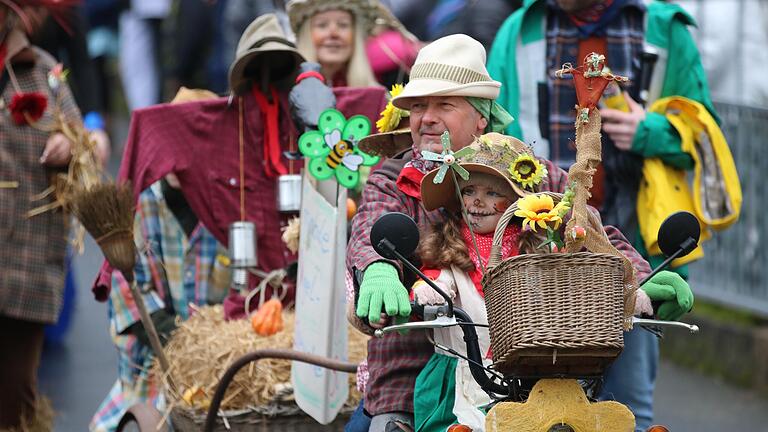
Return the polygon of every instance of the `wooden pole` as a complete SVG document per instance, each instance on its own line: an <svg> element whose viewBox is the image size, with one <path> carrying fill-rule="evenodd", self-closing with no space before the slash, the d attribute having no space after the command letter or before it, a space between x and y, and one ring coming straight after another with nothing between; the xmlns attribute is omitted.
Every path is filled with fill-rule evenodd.
<svg viewBox="0 0 768 432"><path fill-rule="evenodd" d="M176 390L169 373L170 367L169 361L165 355L157 330L149 314L142 295L137 286L132 272L124 275L129 285L135 303L139 312L141 321L146 331L152 348L159 361L162 370L167 379L169 384L174 391Z"/></svg>

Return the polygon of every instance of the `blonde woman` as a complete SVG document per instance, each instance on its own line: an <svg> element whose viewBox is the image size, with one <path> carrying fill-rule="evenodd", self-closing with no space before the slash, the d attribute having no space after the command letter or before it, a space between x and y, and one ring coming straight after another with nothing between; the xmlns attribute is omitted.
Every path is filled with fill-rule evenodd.
<svg viewBox="0 0 768 432"><path fill-rule="evenodd" d="M377 0L293 0L288 3L287 8L292 28L295 33L299 52L309 61L321 64L321 72L327 84L336 87L344 86L357 87L379 86L366 55L366 39L376 31L377 25L400 25Z"/></svg>

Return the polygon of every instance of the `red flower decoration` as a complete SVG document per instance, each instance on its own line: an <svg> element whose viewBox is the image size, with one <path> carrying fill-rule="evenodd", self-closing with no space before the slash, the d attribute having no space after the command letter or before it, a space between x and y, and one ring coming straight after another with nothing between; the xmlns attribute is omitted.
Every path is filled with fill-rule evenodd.
<svg viewBox="0 0 768 432"><path fill-rule="evenodd" d="M47 106L47 98L42 94L38 92L32 92L28 93L18 93L14 95L9 105L9 109L13 120L16 125L23 125L28 124L27 117L34 122L41 118Z"/></svg>

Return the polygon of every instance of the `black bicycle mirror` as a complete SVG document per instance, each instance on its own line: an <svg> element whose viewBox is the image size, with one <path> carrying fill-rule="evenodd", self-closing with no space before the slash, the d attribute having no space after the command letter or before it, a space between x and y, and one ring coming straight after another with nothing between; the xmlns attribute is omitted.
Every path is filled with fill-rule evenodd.
<svg viewBox="0 0 768 432"><path fill-rule="evenodd" d="M389 259L397 259L388 246L391 245L399 253L404 257L409 257L415 250L419 242L419 230L414 220L409 216L405 214L397 212L393 212L385 214L378 218L372 227L370 237L371 243L376 252L383 257Z"/></svg>
<svg viewBox="0 0 768 432"><path fill-rule="evenodd" d="M701 230L698 219L691 212L681 211L673 214L666 218L660 227L658 233L658 243L662 253L666 256L670 256L682 249L682 252L677 256L678 258L686 255L693 251L696 247L700 238Z"/></svg>

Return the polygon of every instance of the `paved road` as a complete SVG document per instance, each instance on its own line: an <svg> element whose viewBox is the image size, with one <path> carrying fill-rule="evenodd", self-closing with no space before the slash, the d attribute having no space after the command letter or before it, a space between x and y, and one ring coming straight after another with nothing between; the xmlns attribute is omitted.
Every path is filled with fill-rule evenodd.
<svg viewBox="0 0 768 432"><path fill-rule="evenodd" d="M717 432L721 431L736 432L768 432L768 399L761 397L756 393L731 386L711 377L705 377L667 362L662 362L655 397L655 416L658 423L666 425L673 432Z"/></svg>
<svg viewBox="0 0 768 432"><path fill-rule="evenodd" d="M101 254L95 243L89 237L85 255L75 258L74 262L77 273L78 288L75 318L70 332L61 346L45 346L39 377L40 390L50 397L57 412L55 431L70 432L87 431L90 417L107 394L116 377L116 351L111 343L108 331L106 305L95 301L91 295L89 285L101 262Z"/></svg>

